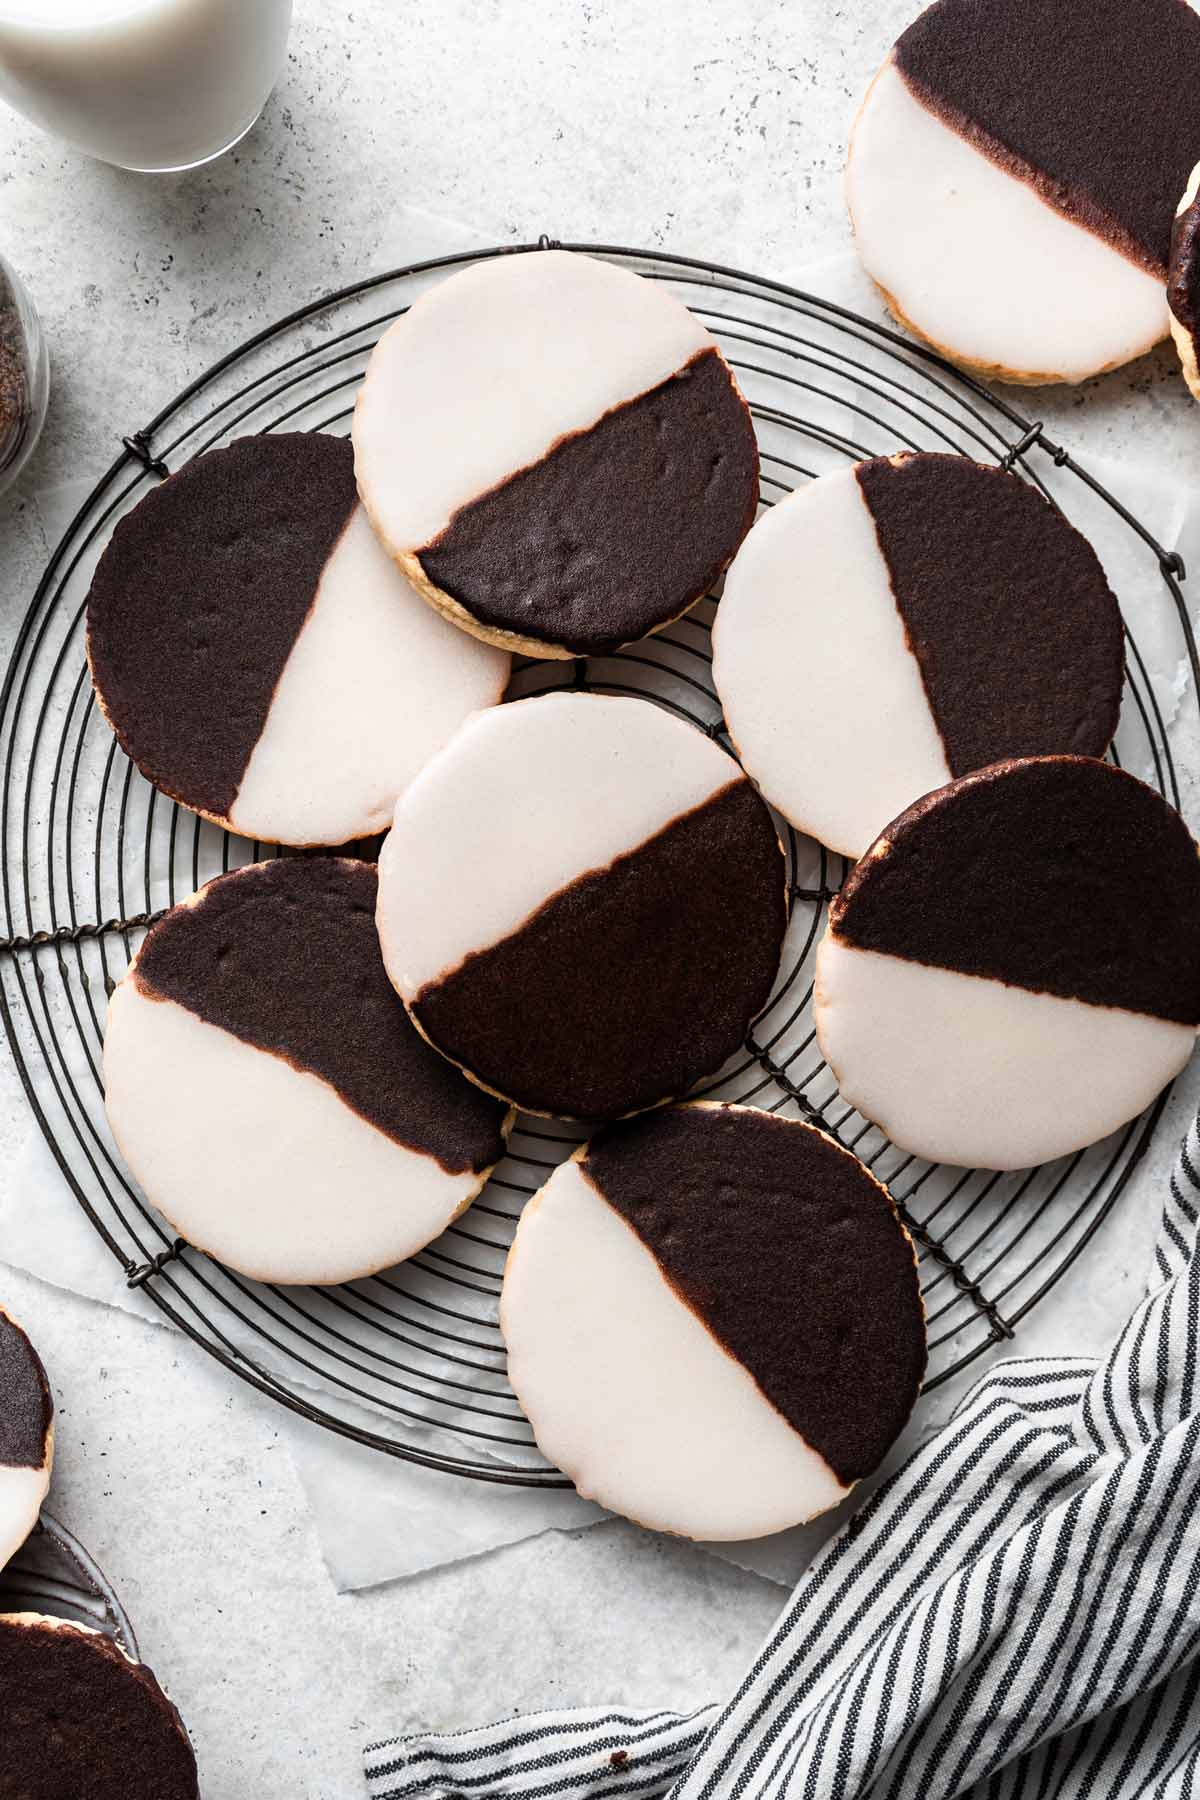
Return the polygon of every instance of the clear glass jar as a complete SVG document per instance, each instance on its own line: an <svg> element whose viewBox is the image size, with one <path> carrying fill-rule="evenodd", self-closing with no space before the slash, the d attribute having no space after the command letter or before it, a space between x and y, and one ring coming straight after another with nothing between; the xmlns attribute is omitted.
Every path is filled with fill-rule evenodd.
<svg viewBox="0 0 1200 1800"><path fill-rule="evenodd" d="M18 275L0 253L0 493L10 486L16 479L38 440L45 418L49 392L49 366L48 351L36 311Z"/></svg>

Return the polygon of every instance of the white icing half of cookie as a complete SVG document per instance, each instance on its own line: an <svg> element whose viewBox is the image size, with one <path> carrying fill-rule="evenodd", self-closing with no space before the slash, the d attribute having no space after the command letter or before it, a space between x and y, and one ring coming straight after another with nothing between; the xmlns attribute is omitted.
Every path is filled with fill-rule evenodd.
<svg viewBox="0 0 1200 1800"><path fill-rule="evenodd" d="M473 711L500 702L511 668L508 654L459 632L422 601L376 540L363 507L358 506L325 566L311 610L290 653L230 813L231 827L249 838L293 844L337 844L386 830L398 797L418 771Z"/></svg>
<svg viewBox="0 0 1200 1800"><path fill-rule="evenodd" d="M1186 1064L1196 1040L1191 1027L1140 1013L1082 1002L848 945L827 932L818 951L814 1012L818 1041L844 1099L881 1128L898 1147L937 1163L996 1169L1030 1168L1098 1141L1143 1111Z"/></svg>
<svg viewBox="0 0 1200 1800"><path fill-rule="evenodd" d="M846 856L859 857L883 826L919 796L950 781L951 773L916 660L909 647L872 517L853 469L829 474L782 500L756 522L729 569L713 632L713 676L730 732L745 768L764 794L794 825Z"/></svg>
<svg viewBox="0 0 1200 1800"><path fill-rule="evenodd" d="M40 1468L0 1466L0 1568L4 1567L26 1540L36 1524L49 1488L50 1476L50 1456Z"/></svg>
<svg viewBox="0 0 1200 1800"><path fill-rule="evenodd" d="M597 259L558 250L489 259L450 276L422 297L384 334L372 354L355 412L353 431L358 481L377 528L391 552L417 551L438 536L458 509L545 455L561 437L594 425L607 412L668 380L714 339L663 285Z"/></svg>
<svg viewBox="0 0 1200 1800"><path fill-rule="evenodd" d="M486 1177L469 1171L448 1174L435 1158L398 1143L352 1109L320 1078L217 1027L171 1000L149 997L130 975L116 987L110 1002L104 1049L106 1111L115 1137L137 1179L178 1232L194 1245L253 1278L284 1283L337 1283L402 1261L439 1234L469 1203ZM197 1121L220 1149L218 1154L196 1156Z"/></svg>
<svg viewBox="0 0 1200 1800"><path fill-rule="evenodd" d="M914 95L890 59L868 92L853 131L847 170L847 200L863 265L908 324L957 361L1023 378L1076 382L1142 354L1168 334L1164 284L1102 240L1045 204L1032 186L1012 175L947 126Z"/></svg>
<svg viewBox="0 0 1200 1800"><path fill-rule="evenodd" d="M701 732L645 700L571 692L526 699L475 716L419 775L403 795L380 857L378 923L387 972L402 997L409 1001L428 983L454 970L471 952L489 948L514 932L550 897L583 875L607 866L742 776L737 764ZM514 854L514 829L519 835L519 854Z"/></svg>
<svg viewBox="0 0 1200 1800"><path fill-rule="evenodd" d="M722 1347L665 1279L655 1258L571 1159L559 1168L522 1215L506 1270L500 1311L510 1379L544 1454L574 1480L579 1492L651 1528L711 1541L752 1538L776 1531L831 1508L849 1491L765 1397L747 1370Z"/></svg>

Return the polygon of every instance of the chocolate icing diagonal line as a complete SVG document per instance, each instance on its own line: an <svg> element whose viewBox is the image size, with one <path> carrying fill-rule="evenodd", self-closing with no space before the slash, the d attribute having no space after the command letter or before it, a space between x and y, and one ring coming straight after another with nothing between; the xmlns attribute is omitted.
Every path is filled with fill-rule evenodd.
<svg viewBox="0 0 1200 1800"><path fill-rule="evenodd" d="M841 943L1044 993L1195 1026L1200 1025L1200 856L1183 820L1158 794L1124 772L1092 759L1052 757L996 765L924 798L899 817L855 867L831 910L830 927Z"/></svg>
<svg viewBox="0 0 1200 1800"><path fill-rule="evenodd" d="M855 469L859 487L873 521L895 600L952 773L960 776L1005 758L1050 754L1103 755L1117 730L1124 673L1123 620L1098 558L1086 540L1029 485L1014 476L955 455L924 454L866 461Z"/></svg>
<svg viewBox="0 0 1200 1800"><path fill-rule="evenodd" d="M1200 20L1183 0L1061 0L937 0L900 37L892 54L905 80L918 99L981 152L1033 187L1047 204L1149 271L1165 278L1169 258L1172 215L1196 157L1195 96L1200 86Z"/></svg>
<svg viewBox="0 0 1200 1800"><path fill-rule="evenodd" d="M682 1107L602 1130L591 1140L581 1169L603 1199L626 1221L658 1263L667 1283L725 1350L746 1369L771 1404L847 1486L877 1468L908 1416L922 1381L927 1351L915 1258L887 1192L854 1158L816 1131L763 1114Z"/></svg>
<svg viewBox="0 0 1200 1800"><path fill-rule="evenodd" d="M373 865L336 858L287 858L241 870L209 885L195 904L175 910L149 934L138 957L134 976L144 994L174 1001L201 1019L326 1081L349 1107L395 1142L435 1158L448 1173L482 1172L503 1155L505 1106L471 1085L419 1037L386 977L374 924L378 879Z"/></svg>
<svg viewBox="0 0 1200 1800"><path fill-rule="evenodd" d="M768 810L747 779L740 777L609 865L579 878L548 899L519 929L419 990L411 1010L434 1044L488 1085L531 1109L582 1119L605 1119L681 1094L738 1048L751 1021L766 1003L777 971L786 922L785 862Z"/></svg>
<svg viewBox="0 0 1200 1800"><path fill-rule="evenodd" d="M459 509L440 535L418 553L424 577L487 626L558 644L579 655L603 652L666 623L708 592L753 522L758 500L758 453L750 413L718 351L708 347L666 382L610 411L588 428L564 436L539 460Z"/></svg>

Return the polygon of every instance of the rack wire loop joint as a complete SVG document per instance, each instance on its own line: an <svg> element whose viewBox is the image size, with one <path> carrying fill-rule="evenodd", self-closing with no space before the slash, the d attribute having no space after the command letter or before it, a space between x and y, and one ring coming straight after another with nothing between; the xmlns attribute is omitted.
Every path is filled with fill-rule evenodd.
<svg viewBox="0 0 1200 1800"><path fill-rule="evenodd" d="M140 463L145 470L163 480L170 475L171 471L165 461L153 452L148 434L144 431L138 431L122 439L123 446L130 456Z"/></svg>

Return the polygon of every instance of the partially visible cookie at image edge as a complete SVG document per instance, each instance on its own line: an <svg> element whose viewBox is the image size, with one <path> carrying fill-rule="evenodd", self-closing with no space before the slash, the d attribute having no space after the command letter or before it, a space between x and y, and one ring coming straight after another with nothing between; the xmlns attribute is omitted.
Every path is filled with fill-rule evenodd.
<svg viewBox="0 0 1200 1800"><path fill-rule="evenodd" d="M21 1800L58 1800L67 1793L88 1800L200 1800L195 1756L178 1712L145 1664L133 1662L112 1638L81 1624L38 1613L0 1614L0 1739L5 1777L15 1777L16 1786L9 1790Z"/></svg>
<svg viewBox="0 0 1200 1800"><path fill-rule="evenodd" d="M0 1308L0 1569L15 1554L35 1526L48 1489L54 1453L54 1408L49 1384L41 1360L22 1327Z"/></svg>

